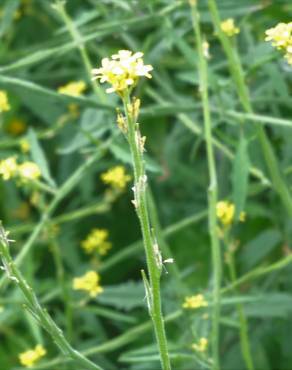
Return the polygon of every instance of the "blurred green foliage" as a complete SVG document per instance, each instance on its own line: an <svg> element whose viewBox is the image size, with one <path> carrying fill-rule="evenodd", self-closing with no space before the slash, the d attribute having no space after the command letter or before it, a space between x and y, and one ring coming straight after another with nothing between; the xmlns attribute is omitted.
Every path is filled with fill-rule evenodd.
<svg viewBox="0 0 292 370"><path fill-rule="evenodd" d="M102 58L124 49L144 52L146 62L154 66L153 79L141 82L135 91L142 101L140 121L143 133L147 138L146 162L153 199L152 218L157 211L160 221L159 242L163 251L170 250L176 266L167 265L162 277L164 310L167 316L180 310L185 295L211 292L212 273L206 213L208 177L195 47L188 2L171 0L68 0L66 8L80 39L75 41L53 6L53 0L3 0L1 4L0 33L0 89L8 92L11 110L1 115L0 160L15 154L23 160L33 160L42 168L42 187L21 186L13 181L0 183L0 217L16 242L11 246L13 255L17 255L65 181L99 149L100 157L83 173L74 186L59 203L23 261L21 269L43 303L75 347L90 354L92 359L108 370L159 370L159 361L149 321L140 271L145 265L138 223L131 201L133 196L130 188L112 200L100 178L101 173L118 164L123 164L131 173L130 156L125 140L117 133L115 108L120 104L116 96L107 94L102 100L93 89L79 48L83 44L93 67L98 66ZM235 184L241 180L242 166L250 173L245 200L246 222L235 226L231 233L240 244L236 257L238 276L271 266L291 253L292 225L270 184L260 149L254 134L253 124L258 121L265 126L290 188L292 151L291 138L291 69L280 56L264 39L264 31L281 21L291 21L292 5L289 0L219 0L218 5L222 19L233 17L241 31L235 41L240 53L256 114L247 116L241 110L222 49L214 32L206 2L199 1L203 32L210 45L209 74L210 100L216 152L220 199L233 200ZM221 335L222 370L245 370L240 350L236 304L242 300L249 323L249 333L256 370L291 370L292 356L290 346L292 323L292 266L286 265L257 275L243 283L236 295L230 290L223 296ZM11 284L1 291L0 305L4 308L0 314L0 370L19 369L17 354L42 342L49 353L36 369L65 370L75 368L73 364L57 363L59 354L50 340L27 313L23 314L21 293ZM179 370L203 369L209 367L191 348L191 344L210 332L210 320L203 320L201 311L180 312L167 326L173 368ZM104 293L84 305L84 294L71 291L72 279L91 268L100 272ZM107 256L90 258L80 249L80 243L95 227L108 229L113 247ZM86 93L78 98L58 93L58 87L83 79L87 85ZM244 120L248 126L247 143L239 143L238 126ZM24 138L29 141L31 149L28 153L21 152L20 143ZM234 155L243 144L249 149L249 162L243 154ZM23 132L14 132L15 121L23 122ZM72 310L71 325L66 316L66 303ZM224 287L231 283L224 267ZM71 114L67 107L76 104L77 114ZM60 266L55 249L60 250Z"/></svg>

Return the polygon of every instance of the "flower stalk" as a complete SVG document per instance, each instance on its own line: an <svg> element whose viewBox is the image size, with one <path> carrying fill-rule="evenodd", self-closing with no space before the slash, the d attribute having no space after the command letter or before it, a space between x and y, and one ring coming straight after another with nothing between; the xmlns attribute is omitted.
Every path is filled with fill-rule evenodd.
<svg viewBox="0 0 292 370"><path fill-rule="evenodd" d="M167 370L171 369L164 323L161 306L160 283L161 271L163 266L163 262L157 241L151 228L148 207L146 190L147 186L147 179L143 157L145 137L142 137L137 120L139 114L140 100L135 98L131 98L131 93L141 77L151 78L152 65L144 65L142 52L133 53L128 50L121 50L116 54L112 55L111 58L103 58L101 62L101 67L92 69L93 79L99 79L102 84L106 82L112 86L106 89L106 93L116 93L121 99L123 103L124 115L118 110L117 121L118 126L128 141L131 153L134 173L134 198L133 202L139 219L146 258L149 280L143 270L142 277L144 282L149 313L153 323L155 333L159 351L162 369Z"/></svg>
<svg viewBox="0 0 292 370"><path fill-rule="evenodd" d="M220 302L221 296L220 290L221 282L221 257L220 244L217 231L217 224L216 209L218 188L215 159L213 145L213 141L210 110L208 88L208 81L207 62L204 54L203 45L203 41L201 33L199 15L197 8L196 3L190 0L192 20L195 36L198 55L198 66L200 81L200 91L202 99L203 108L204 126L205 139L206 145L209 176L210 185L208 191L208 208L209 232L211 240L212 259L213 275L213 294L212 317L212 346L213 368L215 370L220 370L219 339Z"/></svg>
<svg viewBox="0 0 292 370"><path fill-rule="evenodd" d="M36 295L33 290L28 284L15 264L10 254L9 248L9 244L11 241L8 237L9 232L6 232L0 222L0 255L3 265L3 267L8 277L12 281L17 285L22 292L26 301L26 308L38 323L41 326L45 329L62 352L82 367L82 368L90 370L102 370L102 368L89 360L83 355L72 347L66 339L61 329L56 324L46 310L40 304Z"/></svg>
<svg viewBox="0 0 292 370"><path fill-rule="evenodd" d="M162 368L164 370L170 370L171 368L168 351L167 341L165 331L161 307L160 284L160 280L162 265L162 258L156 241L152 234L150 225L146 195L147 180L143 158L143 139L141 136L138 123L136 121L138 114L138 108L137 99L131 102L129 94L123 95L123 101L127 130L126 136L131 150L134 172L134 198L133 203L136 209L140 224L146 256L149 278L149 283L144 274L144 281L146 290L149 312L152 319L158 345L159 349Z"/></svg>
<svg viewBox="0 0 292 370"><path fill-rule="evenodd" d="M208 4L209 8L216 32L221 43L228 60L231 74L234 81L241 104L246 113L252 114L253 110L251 102L248 88L245 82L244 74L240 59L237 50L231 43L230 39L222 30L220 26L221 24L221 20L215 0L208 0ZM260 123L256 123L256 133L261 146L265 162L271 177L273 188L277 193L283 205L290 217L292 217L292 195L285 181L272 146L269 140L265 130Z"/></svg>

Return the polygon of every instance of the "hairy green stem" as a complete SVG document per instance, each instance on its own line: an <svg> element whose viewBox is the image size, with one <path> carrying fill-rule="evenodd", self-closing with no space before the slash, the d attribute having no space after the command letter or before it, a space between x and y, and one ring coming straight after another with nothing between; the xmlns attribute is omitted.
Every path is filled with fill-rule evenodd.
<svg viewBox="0 0 292 370"><path fill-rule="evenodd" d="M147 178L146 178L144 162L142 157L143 147L140 141L140 132L136 120L138 112L134 113L134 107L135 103L131 101L127 93L123 98L124 110L127 123L127 133L126 133L132 156L134 175L134 203L140 223L146 256L149 279L149 284L145 276L144 279L149 311L153 324L160 355L161 364L163 370L170 370L171 368L169 357L163 317L161 307L160 283L160 279L162 264L160 252L156 241L151 232L146 195ZM133 110L131 114L129 111L131 106Z"/></svg>
<svg viewBox="0 0 292 370"><path fill-rule="evenodd" d="M196 43L198 54L198 65L200 81L200 91L202 98L203 107L204 125L205 137L210 185L208 191L208 204L209 232L211 240L212 257L213 275L214 273L213 290L212 323L212 344L213 370L220 370L219 337L220 305L221 269L221 258L220 243L218 238L216 210L218 186L217 183L217 178L214 152L209 101L208 90L208 78L207 63L203 51L202 39L200 25L199 16L195 2L190 0L192 18L192 22L195 34Z"/></svg>
<svg viewBox="0 0 292 370"><path fill-rule="evenodd" d="M27 309L39 324L45 329L62 352L83 368L91 370L103 370L100 366L96 365L79 352L73 348L71 346L64 336L62 331L56 324L46 310L40 304L36 295L33 290L28 284L15 264L10 254L8 234L3 228L0 223L0 253L2 262L8 278L10 278L19 288L22 292L26 300Z"/></svg>
<svg viewBox="0 0 292 370"><path fill-rule="evenodd" d="M228 60L231 74L235 84L240 101L246 113L253 114L253 110L251 102L248 88L245 82L244 74L239 55L235 47L231 44L230 39L220 28L221 21L215 0L208 0L208 4L215 28ZM292 216L292 196L282 174L275 154L272 146L268 138L264 128L260 123L256 123L256 128L257 136L261 146L266 165L269 171L274 190L278 193L283 205L290 217Z"/></svg>

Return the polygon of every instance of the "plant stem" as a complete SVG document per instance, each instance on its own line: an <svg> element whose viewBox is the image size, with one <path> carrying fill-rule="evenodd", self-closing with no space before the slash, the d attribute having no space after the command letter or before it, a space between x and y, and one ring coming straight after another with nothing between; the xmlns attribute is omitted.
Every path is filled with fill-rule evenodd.
<svg viewBox="0 0 292 370"><path fill-rule="evenodd" d="M235 47L231 44L230 39L220 28L221 21L215 0L208 0L208 4L215 28L217 34L228 59L230 71L235 84L240 101L246 113L253 114L253 110L250 98L249 91L245 82L244 73L238 53ZM257 135L261 146L266 165L269 171L274 190L278 193L283 205L290 217L292 217L292 197L280 169L275 153L264 129L260 123L256 123L256 129Z"/></svg>
<svg viewBox="0 0 292 370"><path fill-rule="evenodd" d="M202 39L199 20L199 15L194 1L190 0L192 18L192 22L194 30L198 55L198 65L200 81L200 91L202 98L204 122L205 140L206 144L209 178L210 183L208 191L208 206L209 232L211 240L213 274L214 272L213 292L212 323L212 341L213 363L213 369L218 370L220 369L219 350L219 331L220 309L221 266L221 256L220 245L217 233L217 219L216 215L217 193L218 189L217 180L215 160L213 147L213 143L211 121L208 91L208 78L207 63L203 51Z"/></svg>
<svg viewBox="0 0 292 370"><path fill-rule="evenodd" d="M61 16L71 36L79 50L86 72L91 85L94 92L101 102L106 102L106 98L103 91L96 82L92 80L92 75L91 71L93 67L90 61L90 59L85 46L82 40L82 37L69 16L66 11L64 2L60 1L57 1L56 8Z"/></svg>
<svg viewBox="0 0 292 370"><path fill-rule="evenodd" d="M56 238L54 234L50 239L51 244L51 248L54 260L55 265L58 284L61 288L62 294L64 301L64 310L66 321L66 335L68 340L72 340L73 328L73 323L72 304L68 285L66 284L64 267L60 247Z"/></svg>
<svg viewBox="0 0 292 370"><path fill-rule="evenodd" d="M240 323L240 338L241 348L242 354L248 370L254 370L254 366L252 357L251 352L249 339L248 332L248 323L244 312L243 305L240 303L236 304ZM236 282L237 278L237 277L234 258L232 252L230 252L228 256L229 260L228 263L231 280L232 283Z"/></svg>
<svg viewBox="0 0 292 370"><path fill-rule="evenodd" d="M73 348L71 346L64 336L62 331L56 324L46 310L40 304L36 295L33 290L28 284L15 264L9 252L9 244L8 235L0 223L0 253L3 265L7 275L13 282L15 282L22 292L26 300L28 310L40 325L49 333L53 340L62 352L84 368L91 370L103 370L100 366L96 365L79 352Z"/></svg>
<svg viewBox="0 0 292 370"><path fill-rule="evenodd" d="M167 342L161 308L160 283L160 278L162 265L160 253L157 245L157 251L155 248L156 242L151 233L146 196L146 189L147 181L142 153L143 150L139 144L140 133L136 120L135 115L129 113L129 106L133 106L127 93L123 98L124 109L127 122L127 137L132 156L134 172L134 192L135 196L134 203L140 223L146 256L149 279L149 283L144 279L149 311L153 324L160 355L161 364L163 370L170 370L171 368L168 351Z"/></svg>
<svg viewBox="0 0 292 370"><path fill-rule="evenodd" d="M251 352L251 348L248 333L248 322L244 312L243 303L237 303L236 305L240 324L239 329L240 339L240 343L242 355L248 370L254 370L254 366L252 357ZM229 233L227 230L224 236L224 243L227 251L226 254L227 257L226 260L228 266L231 283L234 284L237 282L237 276L235 260L234 255L236 251L236 244L233 244L229 237ZM233 291L236 293L239 293L237 287L234 287Z"/></svg>

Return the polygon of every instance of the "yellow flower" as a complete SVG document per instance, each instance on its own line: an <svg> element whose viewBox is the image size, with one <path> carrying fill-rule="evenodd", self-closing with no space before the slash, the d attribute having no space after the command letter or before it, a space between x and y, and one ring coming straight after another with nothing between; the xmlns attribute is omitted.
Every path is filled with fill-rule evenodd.
<svg viewBox="0 0 292 370"><path fill-rule="evenodd" d="M17 162L15 157L10 157L1 161L0 162L0 175L2 176L3 180L8 180L11 178L16 176L18 168Z"/></svg>
<svg viewBox="0 0 292 370"><path fill-rule="evenodd" d="M16 136L21 134L25 131L27 127L26 123L22 120L18 118L15 118L11 120L7 128L7 132L11 134Z"/></svg>
<svg viewBox="0 0 292 370"><path fill-rule="evenodd" d="M33 162L28 161L18 166L18 174L21 180L26 181L36 180L41 176L41 172L38 166L38 165Z"/></svg>
<svg viewBox="0 0 292 370"><path fill-rule="evenodd" d="M58 92L62 94L73 96L80 96L85 91L86 87L86 85L84 81L79 81L75 82L71 82L65 85L58 88Z"/></svg>
<svg viewBox="0 0 292 370"><path fill-rule="evenodd" d="M91 297L94 297L99 294L103 292L103 288L99 285L100 276L94 271L89 271L84 275L73 279L73 289L76 290L83 290L88 292Z"/></svg>
<svg viewBox="0 0 292 370"><path fill-rule="evenodd" d="M84 241L81 242L81 246L85 251L87 253L92 253L96 250L101 255L105 255L111 247L111 243L107 240L109 234L107 230L103 229L93 229Z"/></svg>
<svg viewBox="0 0 292 370"><path fill-rule="evenodd" d="M10 107L7 94L5 91L1 90L0 91L0 113L7 111L11 110L10 109Z"/></svg>
<svg viewBox="0 0 292 370"><path fill-rule="evenodd" d="M194 350L202 353L206 351L208 347L208 341L205 337L201 337L203 338L200 338L199 342L195 344L192 345L192 349L194 349Z"/></svg>
<svg viewBox="0 0 292 370"><path fill-rule="evenodd" d="M231 37L239 33L240 31L240 29L234 25L234 19L230 18L221 22L220 26L222 31L228 36Z"/></svg>
<svg viewBox="0 0 292 370"><path fill-rule="evenodd" d="M288 22L290 23L280 23L278 24L273 28L266 30L266 36L265 41L270 41L272 42L272 46L276 47L276 48L285 52L284 56L288 63L292 65L292 22Z"/></svg>
<svg viewBox="0 0 292 370"><path fill-rule="evenodd" d="M216 211L218 219L219 219L224 226L227 226L232 224L234 217L235 212L235 208L234 204L231 203L226 201L219 201L216 206Z"/></svg>
<svg viewBox="0 0 292 370"><path fill-rule="evenodd" d="M190 309L197 309L202 307L206 307L208 306L208 302L207 302L202 294L200 294L193 296L185 297L185 301L182 306L183 308Z"/></svg>
<svg viewBox="0 0 292 370"><path fill-rule="evenodd" d="M216 209L217 217L221 222L224 226L229 226L234 222L235 210L235 206L233 203L226 201L219 201L216 206ZM241 212L239 216L239 220L240 222L244 222L246 218L246 216L245 212Z"/></svg>
<svg viewBox="0 0 292 370"><path fill-rule="evenodd" d="M21 364L22 365L29 368L30 367L34 366L44 355L45 357L46 352L45 348L41 345L37 345L35 348L22 353L19 356L19 360Z"/></svg>
<svg viewBox="0 0 292 370"><path fill-rule="evenodd" d="M23 152L21 153L25 153L29 152L30 148L30 145L27 139L26 138L22 138L24 139L21 139L19 143L21 151Z"/></svg>
<svg viewBox="0 0 292 370"><path fill-rule="evenodd" d="M111 59L107 58L103 58L101 62L102 67L91 70L94 76L93 79L100 79L101 84L102 83L106 82L113 86L106 90L107 93L117 92L121 94L126 90L135 86L142 75L148 78L152 77L150 73L154 68L150 65L144 65L142 52L133 53L127 50L120 50L118 53L111 56Z"/></svg>
<svg viewBox="0 0 292 370"><path fill-rule="evenodd" d="M104 183L108 185L110 185L114 188L120 190L124 190L127 184L131 179L131 176L126 174L126 169L122 166L117 166L110 169L102 174L101 173L101 178Z"/></svg>

